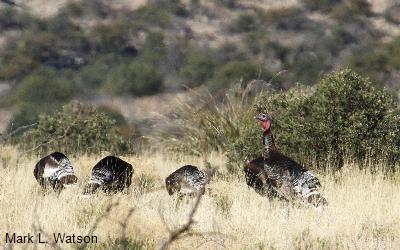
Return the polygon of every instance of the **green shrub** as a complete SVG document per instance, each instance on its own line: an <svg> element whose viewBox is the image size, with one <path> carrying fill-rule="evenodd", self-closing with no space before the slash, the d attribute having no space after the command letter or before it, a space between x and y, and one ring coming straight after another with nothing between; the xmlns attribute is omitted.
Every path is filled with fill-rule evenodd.
<svg viewBox="0 0 400 250"><path fill-rule="evenodd" d="M158 32L151 32L147 34L145 41L141 50L141 58L145 61L154 65L159 65L165 55L165 52L166 48L164 40L164 36L162 33Z"/></svg>
<svg viewBox="0 0 400 250"><path fill-rule="evenodd" d="M0 30L21 29L31 27L38 24L38 21L34 18L28 14L25 13L21 11L17 11L17 9L12 7L7 7L3 8L0 8Z"/></svg>
<svg viewBox="0 0 400 250"><path fill-rule="evenodd" d="M278 29L287 30L303 30L309 27L309 25L313 23L308 19L304 13L304 11L299 8L295 7L285 7L277 9L271 9L267 11L263 14L263 18L267 25L272 25Z"/></svg>
<svg viewBox="0 0 400 250"><path fill-rule="evenodd" d="M101 53L111 53L115 52L119 53L124 51L128 44L132 30L132 26L129 20L123 19L119 19L119 20L112 22L108 24L100 24L95 26L91 31L90 37L92 45L94 49Z"/></svg>
<svg viewBox="0 0 400 250"><path fill-rule="evenodd" d="M65 7L60 10L60 15L64 15L70 17L77 18L84 17L105 18L109 15L111 14L111 8L107 5L105 1L87 1L83 0L83 1L70 2L65 5Z"/></svg>
<svg viewBox="0 0 400 250"><path fill-rule="evenodd" d="M163 28L167 28L171 23L171 16L169 12L167 10L160 7L155 4L148 4L138 8L135 13L136 15L137 21L140 22L143 27L147 27L149 25L154 25Z"/></svg>
<svg viewBox="0 0 400 250"><path fill-rule="evenodd" d="M295 89L286 93L280 93L273 95L260 95L255 103L255 109L259 112L267 112L273 114L273 130L278 147L285 153L297 160L309 164L316 162L318 167L325 167L328 161L335 167L341 167L346 159L362 160L369 157L378 161L386 159L394 162L399 159L400 131L398 125L400 121L400 116L392 112L395 107L394 101L387 92L375 89L369 81L350 70L345 70L325 76L317 86L314 93L306 95ZM241 163L247 157L254 157L261 154L262 134L258 124L250 118L243 118L240 130L240 136L229 147L228 156L231 162Z"/></svg>
<svg viewBox="0 0 400 250"><path fill-rule="evenodd" d="M237 5L237 0L215 0L213 1L220 5L225 7L231 9L235 8Z"/></svg>
<svg viewBox="0 0 400 250"><path fill-rule="evenodd" d="M344 2L335 6L334 7L331 11L331 16L343 23L347 23L355 21L361 20L360 18L367 16L370 16L372 13L371 9L371 5L368 1L364 0L351 0Z"/></svg>
<svg viewBox="0 0 400 250"><path fill-rule="evenodd" d="M264 79L268 78L269 74L261 66L248 62L237 61L233 61L226 64L217 69L214 76L210 81L209 87L213 90L217 90L221 89L228 88L234 84L239 82L246 83L252 80L257 79Z"/></svg>
<svg viewBox="0 0 400 250"><path fill-rule="evenodd" d="M313 11L317 11L328 12L336 5L342 2L342 0L303 0L303 5L309 9Z"/></svg>
<svg viewBox="0 0 400 250"><path fill-rule="evenodd" d="M204 83L208 80L213 77L215 66L216 68L216 63L212 57L208 54L203 52L196 52L191 54L190 54L183 66L180 70L180 75L183 81L183 84L190 87L195 87L200 85Z"/></svg>
<svg viewBox="0 0 400 250"><path fill-rule="evenodd" d="M238 33L254 31L257 29L258 23L256 16L248 14L241 14L236 18L238 19L234 20L232 24L230 29L234 32Z"/></svg>
<svg viewBox="0 0 400 250"><path fill-rule="evenodd" d="M398 25L399 23L400 25L400 3L396 3L386 9L384 15L385 13L385 18L387 21Z"/></svg>
<svg viewBox="0 0 400 250"><path fill-rule="evenodd" d="M20 101L34 104L38 104L45 103L48 105L55 103L63 103L71 99L72 97L77 91L72 83L62 77L59 76L59 73L49 69L41 69L23 79L22 81L17 87L14 94L17 102Z"/></svg>
<svg viewBox="0 0 400 250"><path fill-rule="evenodd" d="M103 113L97 111L95 108L77 103L73 103L63 107L62 110L57 112L53 115L40 115L37 128L24 134L20 141L20 145L26 149L36 149L41 153L57 150L68 154L87 153L98 153L101 151L105 151L113 153L118 153L122 152L126 149L127 145L122 139L115 127L115 121L111 119Z"/></svg>
<svg viewBox="0 0 400 250"><path fill-rule="evenodd" d="M106 85L105 88L115 94L122 95L133 95L137 96L148 95L156 93L162 90L163 86L163 79L159 72L157 68L152 65L151 64L139 61L135 61L129 64L123 64L117 68L111 76Z"/></svg>

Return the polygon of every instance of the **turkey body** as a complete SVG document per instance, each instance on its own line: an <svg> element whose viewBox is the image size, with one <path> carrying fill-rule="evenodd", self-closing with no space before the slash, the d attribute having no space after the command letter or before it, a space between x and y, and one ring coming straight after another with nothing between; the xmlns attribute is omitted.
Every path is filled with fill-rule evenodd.
<svg viewBox="0 0 400 250"><path fill-rule="evenodd" d="M299 199L303 202L309 203L315 206L326 205L327 203L325 199L319 191L321 185L319 180L313 173L290 158L285 156L277 151L271 151L268 156L264 160L264 169L267 175L269 181L278 194L292 201L295 201Z"/></svg>
<svg viewBox="0 0 400 250"><path fill-rule="evenodd" d="M259 195L266 196L270 199L277 198L285 199L276 192L267 176L267 174L264 169L265 162L263 157L258 157L246 163L246 164L243 170L245 174L245 177L247 185L255 190Z"/></svg>
<svg viewBox="0 0 400 250"><path fill-rule="evenodd" d="M169 195L173 195L176 192L181 195L204 194L205 190L205 185L209 182L206 174L195 166L191 165L185 165L172 173L165 179L166 187Z"/></svg>
<svg viewBox="0 0 400 250"><path fill-rule="evenodd" d="M114 192L114 193L122 191L130 186L132 182L132 176L134 171L132 165L124 161L117 157L113 156L107 156L101 160L93 167L90 179L88 183L84 189L84 194L94 194L99 187L106 193Z"/></svg>
<svg viewBox="0 0 400 250"><path fill-rule="evenodd" d="M75 185L77 182L77 178L74 173L73 167L69 159L62 153L58 152L54 152L49 155L39 160L34 169L34 175L39 184L45 189L50 187L55 190L60 190L71 185Z"/></svg>

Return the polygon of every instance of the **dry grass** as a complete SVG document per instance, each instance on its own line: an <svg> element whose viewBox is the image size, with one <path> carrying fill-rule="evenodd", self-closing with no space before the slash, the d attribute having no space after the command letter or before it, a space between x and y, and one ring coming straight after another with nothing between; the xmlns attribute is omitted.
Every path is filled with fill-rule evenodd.
<svg viewBox="0 0 400 250"><path fill-rule="evenodd" d="M270 202L249 189L242 178L221 178L211 181L211 193L204 196L194 218L196 222L190 234L172 244L171 249L257 249L269 248L286 249L354 248L359 249L400 249L400 177L386 178L381 174L372 175L368 172L358 171L357 166L347 165L341 174L320 176L329 205L325 210L319 210L293 207L277 202ZM133 184L128 193L111 196L98 194L86 199L80 195L82 189L72 189L63 191L58 198L54 193L43 197L32 173L37 157L17 159L22 155L12 147L0 148L0 212L1 238L0 245L4 247L4 232L33 233L32 223L39 224L47 233L60 232L73 233L83 235L87 234L95 220L99 217L110 203L119 201L119 205L111 210L110 216L105 217L94 232L99 238L100 243L89 247L97 249L100 244L107 244L109 238L115 239L121 236L121 224L131 208L136 208L127 221L125 236L145 248L156 248L168 234L165 224L173 229L184 223L191 206L191 201L184 201L179 203L162 188L164 178L171 172L184 163L201 164L201 159L183 156L178 157L165 154L146 154L136 157L122 157L134 165L135 169L134 178L145 175L154 181L153 191L144 193ZM72 159L76 173L80 179L80 187L86 181L91 168L103 155L93 157L83 157ZM222 170L225 158L216 154L209 157L213 165ZM67 249L77 246L65 244L60 246Z"/></svg>

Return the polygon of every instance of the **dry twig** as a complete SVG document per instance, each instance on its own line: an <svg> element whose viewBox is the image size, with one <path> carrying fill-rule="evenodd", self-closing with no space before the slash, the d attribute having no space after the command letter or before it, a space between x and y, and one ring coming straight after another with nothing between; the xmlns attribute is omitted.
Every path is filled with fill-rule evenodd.
<svg viewBox="0 0 400 250"><path fill-rule="evenodd" d="M182 225L181 227L173 231L170 231L169 235L167 239L163 241L159 248L159 250L165 250L176 240L182 236L185 232L189 231L193 223L195 222L193 218L199 206L201 199L202 195L200 192L196 197L195 203L190 212L188 218L187 222Z"/></svg>

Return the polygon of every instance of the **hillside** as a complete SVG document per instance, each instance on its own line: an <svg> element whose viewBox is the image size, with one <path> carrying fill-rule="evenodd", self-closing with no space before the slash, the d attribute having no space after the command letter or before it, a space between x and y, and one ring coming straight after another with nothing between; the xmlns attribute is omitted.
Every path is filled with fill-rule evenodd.
<svg viewBox="0 0 400 250"><path fill-rule="evenodd" d="M288 89L298 82L305 85L314 85L323 74L339 68L350 67L367 76L378 86L387 88L397 97L398 90L400 47L398 5L391 1L337 0L317 1L244 1L226 0L204 1L116 1L52 1L36 0L27 2L15 1L20 7L11 7L3 3L0 4L0 60L0 91L2 112L8 114L2 118L1 128L13 128L35 122L40 113L51 113L62 105L73 100L109 105L110 101L101 100L129 100L135 104L148 100L148 96L168 96L172 101L176 98L175 93L186 95L185 87L195 88L207 86L213 94L228 88L240 80L244 86L251 79L273 80L272 84L275 89ZM142 111L130 111L120 105L113 105L114 111L122 113L130 125L142 127L152 119L138 116ZM41 105L42 95L45 95L52 108ZM156 114L159 108L155 106L148 113ZM37 93L36 89L48 89L47 93ZM163 115L168 115L169 110L163 110ZM162 97L163 102L171 102Z"/></svg>

